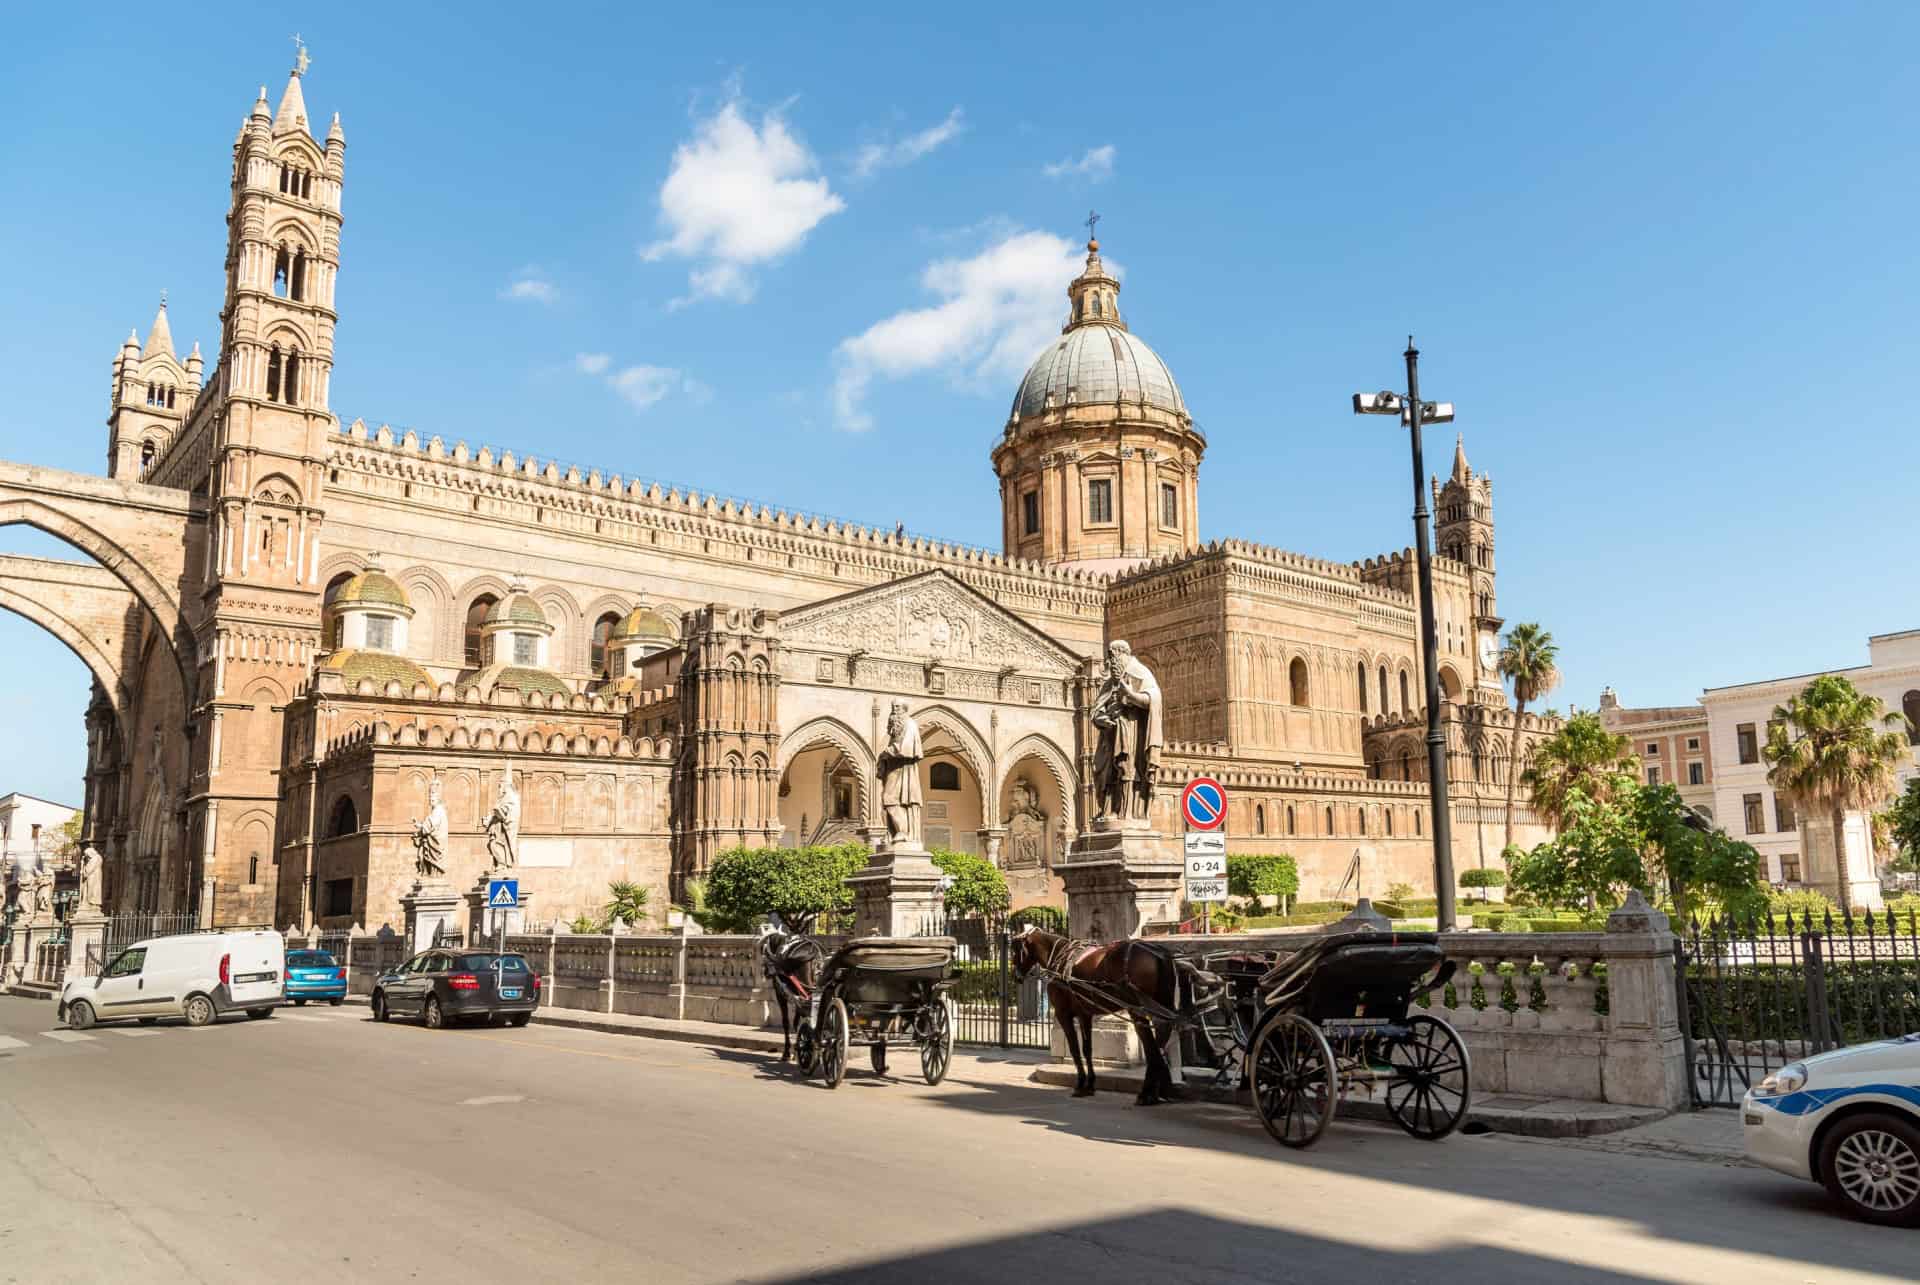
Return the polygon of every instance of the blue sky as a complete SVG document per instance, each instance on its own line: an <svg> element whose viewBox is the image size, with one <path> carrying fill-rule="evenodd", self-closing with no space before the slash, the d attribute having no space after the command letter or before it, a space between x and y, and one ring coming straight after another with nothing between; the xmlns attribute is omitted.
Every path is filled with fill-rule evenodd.
<svg viewBox="0 0 1920 1285"><path fill-rule="evenodd" d="M177 342L216 346L230 142L261 81L277 101L299 28L312 49L305 99L319 129L337 109L349 139L333 409L340 415L992 546L999 531L988 453L1023 367L1059 322L1081 220L1094 207L1131 326L1168 360L1212 446L1201 474L1203 537L1233 535L1345 561L1411 543L1405 438L1386 421L1351 417L1348 395L1395 381L1406 333L1417 334L1427 394L1456 401L1471 458L1494 477L1501 605L1510 620L1540 620L1560 640L1566 683L1553 702L1591 705L1608 682L1630 703L1685 701L1708 686L1864 661L1866 635L1920 625L1914 575L1916 264L1915 108L1903 51L1920 38L1920 11L1906 5L1625 5L1128 6L878 8L402 6L196 8L192 22L156 23L149 8L35 6L14 16L0 66L0 344L16 371L0 413L0 457L100 472L110 359L131 326L144 335L164 287ZM36 627L1 616L0 786L78 801L85 670ZM46 553L49 541L11 529L0 549ZM1445 469L1451 437L1430 441L1430 469Z"/></svg>

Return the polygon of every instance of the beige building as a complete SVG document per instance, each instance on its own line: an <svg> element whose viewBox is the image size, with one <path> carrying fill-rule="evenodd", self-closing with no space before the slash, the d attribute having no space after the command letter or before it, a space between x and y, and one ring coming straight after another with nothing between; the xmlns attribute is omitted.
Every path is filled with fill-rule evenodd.
<svg viewBox="0 0 1920 1285"><path fill-rule="evenodd" d="M1646 785L1674 785L1685 803L1715 818L1712 742L1705 708L1701 705L1631 708L1620 705L1615 690L1609 687L1601 692L1598 714L1606 730L1627 736L1639 763L1640 778Z"/></svg>
<svg viewBox="0 0 1920 1285"><path fill-rule="evenodd" d="M1091 698L1104 641L1124 637L1159 678L1167 703L1156 822L1171 832L1178 784L1204 770L1228 783L1233 847L1299 855L1305 896L1332 892L1357 863L1364 892L1431 881L1414 565L1406 550L1349 564L1198 534L1203 438L1167 365L1129 328L1095 242L1067 293L1063 335L1033 362L992 453L1005 532L1001 552L950 545L563 466L516 451L333 418L330 407L346 141L338 115L318 134L304 102L304 54L275 105L256 100L235 138L219 357L178 359L164 305L144 344L130 338L116 353L105 480L0 462L0 520L42 526L103 565L0 561L0 603L54 630L92 669L86 833L107 855L111 906L197 910L205 922L393 924L413 872L412 830L435 784L448 812L447 879L468 886L489 868L486 821L506 780L518 790L520 878L541 920L597 908L614 878L652 885L656 903L729 846L829 841L880 834L875 764L889 702L904 699L925 733L926 838L999 861L1023 903L1059 897L1053 865L1090 816ZM1530 715L1519 729L1498 681L1492 487L1460 447L1436 492L1435 592L1459 860L1497 859L1509 765L1550 722ZM1523 813L1522 842L1543 836Z"/></svg>

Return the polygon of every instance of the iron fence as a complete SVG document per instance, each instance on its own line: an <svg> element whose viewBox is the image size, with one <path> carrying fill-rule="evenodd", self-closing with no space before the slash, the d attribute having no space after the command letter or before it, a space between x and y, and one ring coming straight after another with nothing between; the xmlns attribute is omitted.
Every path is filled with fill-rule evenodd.
<svg viewBox="0 0 1920 1285"><path fill-rule="evenodd" d="M995 917L943 918L929 924L924 935L952 936L956 941L955 981L950 994L956 1005L956 1043L1007 1048L1049 1048L1052 1022L1043 982L1035 975L1022 981L1014 977L1010 964L1010 931L1005 917Z"/></svg>
<svg viewBox="0 0 1920 1285"><path fill-rule="evenodd" d="M136 942L150 938L195 932L199 929L197 913L137 913L107 917L103 940L102 964L109 962L122 950Z"/></svg>
<svg viewBox="0 0 1920 1285"><path fill-rule="evenodd" d="M1699 1106L1736 1106L1745 1090L1782 1065L1820 1051L1920 1031L1920 915L1884 912L1842 916L1724 919L1692 922L1676 943L1677 996L1694 1101Z"/></svg>

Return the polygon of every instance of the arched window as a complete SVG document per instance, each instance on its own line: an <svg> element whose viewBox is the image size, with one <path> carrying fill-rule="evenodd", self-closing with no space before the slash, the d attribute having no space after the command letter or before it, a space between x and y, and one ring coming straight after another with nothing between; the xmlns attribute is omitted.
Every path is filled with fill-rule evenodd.
<svg viewBox="0 0 1920 1285"><path fill-rule="evenodd" d="M1092 296L1093 300L1093 316L1099 317L1103 315L1102 303L1100 295L1096 293Z"/></svg>
<svg viewBox="0 0 1920 1285"><path fill-rule="evenodd" d="M322 647L333 649L341 646L340 621L334 610L334 603L342 587L353 578L353 572L342 572L330 580L323 593L322 630Z"/></svg>
<svg viewBox="0 0 1920 1285"><path fill-rule="evenodd" d="M252 884L258 884L258 874L259 858L257 853L249 856L249 871L247 883Z"/></svg>
<svg viewBox="0 0 1920 1285"><path fill-rule="evenodd" d="M497 600L492 594L481 594L470 604L465 617L463 641L465 664L470 668L479 668L483 662L483 639L481 628L487 614Z"/></svg>
<svg viewBox="0 0 1920 1285"><path fill-rule="evenodd" d="M1364 807L1358 807L1356 811L1357 835L1364 837L1367 833L1367 824L1366 813Z"/></svg>
<svg viewBox="0 0 1920 1285"><path fill-rule="evenodd" d="M289 351L285 363L283 381L284 396L282 400L289 405L299 405L299 381L300 357L297 349Z"/></svg>
<svg viewBox="0 0 1920 1285"><path fill-rule="evenodd" d="M1391 712L1390 705L1387 671L1383 664L1378 671L1378 686L1381 711L1383 714Z"/></svg>
<svg viewBox="0 0 1920 1285"><path fill-rule="evenodd" d="M1423 828L1422 813L1416 810L1414 814L1414 832L1416 837L1420 837L1423 832Z"/></svg>
<svg viewBox="0 0 1920 1285"><path fill-rule="evenodd" d="M590 665L593 672L609 678L614 677L607 667L607 643L614 629L618 626L620 618L617 614L609 612L597 619L592 630Z"/></svg>
<svg viewBox="0 0 1920 1285"><path fill-rule="evenodd" d="M342 795L336 802L330 811L327 838L335 838L355 834L358 830L357 810L350 796Z"/></svg>
<svg viewBox="0 0 1920 1285"><path fill-rule="evenodd" d="M1357 682L1360 710L1364 714L1369 712L1369 703L1367 677L1364 661L1357 664Z"/></svg>
<svg viewBox="0 0 1920 1285"><path fill-rule="evenodd" d="M289 297L296 301L305 299L305 283L307 267L307 260L303 249L295 252L292 262L288 285Z"/></svg>
<svg viewBox="0 0 1920 1285"><path fill-rule="evenodd" d="M1471 755L1472 777L1478 783L1483 779L1483 756L1481 748L1477 745L1472 748Z"/></svg>
<svg viewBox="0 0 1920 1285"><path fill-rule="evenodd" d="M288 250L283 246L276 251L273 273L272 292L276 297L284 298L288 297L290 285L292 261Z"/></svg>
<svg viewBox="0 0 1920 1285"><path fill-rule="evenodd" d="M1409 696L1409 675L1403 668L1400 672L1399 679L1401 707L1403 713L1409 712L1412 708Z"/></svg>
<svg viewBox="0 0 1920 1285"><path fill-rule="evenodd" d="M270 349L267 371L267 383L266 394L269 401L277 401L281 399L283 359L277 343Z"/></svg>
<svg viewBox="0 0 1920 1285"><path fill-rule="evenodd" d="M171 386L164 388L164 402L167 409L175 409L176 390Z"/></svg>
<svg viewBox="0 0 1920 1285"><path fill-rule="evenodd" d="M1266 822L1263 804L1256 804L1255 813L1255 833L1263 836L1266 832Z"/></svg>
<svg viewBox="0 0 1920 1285"><path fill-rule="evenodd" d="M928 777L929 788L933 790L950 791L957 791L961 789L960 773L957 765L950 762L935 762L930 765Z"/></svg>
<svg viewBox="0 0 1920 1285"><path fill-rule="evenodd" d="M1393 821L1393 815L1390 808L1385 811L1385 833L1386 837L1393 837L1394 830Z"/></svg>
<svg viewBox="0 0 1920 1285"><path fill-rule="evenodd" d="M1291 697L1291 704L1297 707L1306 707L1309 702L1308 670L1304 659L1296 657L1291 663L1289 670Z"/></svg>
<svg viewBox="0 0 1920 1285"><path fill-rule="evenodd" d="M1328 835L1332 835L1334 831L1334 812L1332 807L1328 806L1325 810L1325 823L1326 827L1325 832Z"/></svg>
<svg viewBox="0 0 1920 1285"><path fill-rule="evenodd" d="M1293 836L1296 832L1296 816L1294 807L1291 805L1286 806L1286 833Z"/></svg>
<svg viewBox="0 0 1920 1285"><path fill-rule="evenodd" d="M140 474L143 479L154 464L157 454L157 446L153 441L149 440L142 443L140 458Z"/></svg>
<svg viewBox="0 0 1920 1285"><path fill-rule="evenodd" d="M1920 745L1920 690L1909 690L1904 695L1902 702L1903 711L1909 722L1908 736L1910 745Z"/></svg>
<svg viewBox="0 0 1920 1285"><path fill-rule="evenodd" d="M1400 757L1400 779L1404 781L1410 781L1414 779L1412 773L1412 757L1410 751L1402 750Z"/></svg>

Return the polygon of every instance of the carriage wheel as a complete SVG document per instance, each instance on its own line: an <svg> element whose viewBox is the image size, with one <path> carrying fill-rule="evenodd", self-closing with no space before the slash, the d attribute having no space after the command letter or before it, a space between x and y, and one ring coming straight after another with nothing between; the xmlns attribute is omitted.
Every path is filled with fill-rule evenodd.
<svg viewBox="0 0 1920 1285"><path fill-rule="evenodd" d="M870 1046L870 1053L873 1071L877 1074L885 1076L887 1069L887 1046L883 1043L877 1043Z"/></svg>
<svg viewBox="0 0 1920 1285"><path fill-rule="evenodd" d="M1284 1014L1268 1023L1255 1041L1250 1059L1253 1101L1268 1132L1283 1145L1305 1148L1319 1138L1334 1115L1338 1081L1333 1053L1323 1034L1310 1022L1296 1014Z"/></svg>
<svg viewBox="0 0 1920 1285"><path fill-rule="evenodd" d="M924 1077L930 1086L940 1084L949 1069L955 1037L954 1005L951 997L941 996L925 1011L926 1033L920 1049Z"/></svg>
<svg viewBox="0 0 1920 1285"><path fill-rule="evenodd" d="M836 1088L844 1075L847 1061L849 1026L848 1016L844 1002L837 997L823 1008L816 1058L818 1069L828 1088Z"/></svg>
<svg viewBox="0 0 1920 1285"><path fill-rule="evenodd" d="M1457 1033L1445 1020L1420 1014L1408 1019L1408 1038L1386 1044L1386 1057L1395 1074L1385 1090L1386 1105L1396 1122L1412 1136L1425 1140L1437 1140L1452 1132L1464 1120L1470 1104L1470 1063L1468 1053Z"/></svg>
<svg viewBox="0 0 1920 1285"><path fill-rule="evenodd" d="M794 1055L796 1071L801 1078L805 1078L813 1073L817 1052L815 1034L810 1019L802 1018L797 1025L794 1038Z"/></svg>

